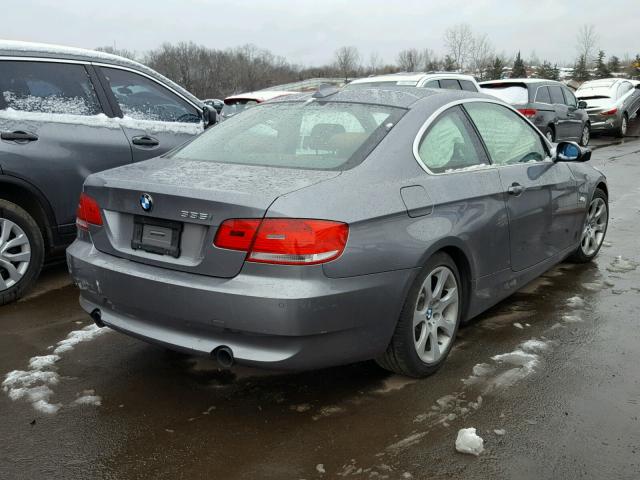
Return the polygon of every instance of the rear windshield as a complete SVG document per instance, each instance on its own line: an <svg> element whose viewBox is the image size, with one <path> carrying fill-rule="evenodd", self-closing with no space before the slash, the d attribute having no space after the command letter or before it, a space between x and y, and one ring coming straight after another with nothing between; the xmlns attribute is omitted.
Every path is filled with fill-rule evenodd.
<svg viewBox="0 0 640 480"><path fill-rule="evenodd" d="M482 85L481 88L482 93L492 95L507 103L514 105L529 103L528 90L525 85L501 84L495 84L493 85Z"/></svg>
<svg viewBox="0 0 640 480"><path fill-rule="evenodd" d="M215 126L174 153L174 158L225 163L323 170L343 170L360 163L404 114L404 109L366 104L330 102L277 102L258 105Z"/></svg>

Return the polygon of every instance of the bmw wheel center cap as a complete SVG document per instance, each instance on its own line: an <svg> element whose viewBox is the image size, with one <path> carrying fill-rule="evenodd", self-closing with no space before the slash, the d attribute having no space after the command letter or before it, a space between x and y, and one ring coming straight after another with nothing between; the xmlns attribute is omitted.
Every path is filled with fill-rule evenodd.
<svg viewBox="0 0 640 480"><path fill-rule="evenodd" d="M153 199L150 194L145 193L140 196L139 201L141 208L146 212L150 212L153 208Z"/></svg>

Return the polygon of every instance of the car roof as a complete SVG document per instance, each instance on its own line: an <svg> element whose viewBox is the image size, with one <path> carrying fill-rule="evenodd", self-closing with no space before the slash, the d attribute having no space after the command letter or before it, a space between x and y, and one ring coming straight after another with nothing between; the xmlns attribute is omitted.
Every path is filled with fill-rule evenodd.
<svg viewBox="0 0 640 480"><path fill-rule="evenodd" d="M28 57L49 59L56 59L92 63L98 63L114 65L132 69L148 75L161 82L166 84L197 105L202 106L202 102L184 88L152 69L138 62L116 55L99 51L51 44L4 40L0 40L0 57Z"/></svg>
<svg viewBox="0 0 640 480"><path fill-rule="evenodd" d="M248 92L229 96L225 98L225 102L229 101L238 100L255 100L259 102L263 102L269 100L282 96L292 95L299 92L283 91L266 90L262 91Z"/></svg>
<svg viewBox="0 0 640 480"><path fill-rule="evenodd" d="M401 72L398 73L359 78L351 81L350 84L385 82L389 82L408 81L417 83L427 79L444 77L476 81L471 75L467 75L454 72Z"/></svg>
<svg viewBox="0 0 640 480"><path fill-rule="evenodd" d="M617 83L622 81L624 79L612 78L607 78L605 79L599 79L587 81L580 85L579 89L606 89L611 88Z"/></svg>
<svg viewBox="0 0 640 480"><path fill-rule="evenodd" d="M410 109L422 99L430 97L437 97L443 103L468 98L483 98L495 101L494 97L479 93L461 90L436 89L416 87L395 86L391 87L335 90L328 95L317 97L315 92L308 92L276 98L268 103L305 102L309 101L355 103L396 107Z"/></svg>
<svg viewBox="0 0 640 480"><path fill-rule="evenodd" d="M529 84L544 83L562 85L562 82L547 79L531 78L506 78L508 79L503 79L484 81L479 83L480 86L492 84L499 84L506 83L504 84L515 83Z"/></svg>

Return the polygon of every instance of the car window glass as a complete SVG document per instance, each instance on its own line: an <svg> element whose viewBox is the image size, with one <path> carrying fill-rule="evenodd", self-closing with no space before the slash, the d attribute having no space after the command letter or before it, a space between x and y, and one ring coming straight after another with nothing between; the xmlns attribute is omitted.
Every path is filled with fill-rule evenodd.
<svg viewBox="0 0 640 480"><path fill-rule="evenodd" d="M477 88L475 87L474 83L468 80L465 80L462 79L458 80L463 90L475 92L477 92Z"/></svg>
<svg viewBox="0 0 640 480"><path fill-rule="evenodd" d="M475 102L465 104L465 108L468 112L476 126L488 150L493 164L504 165L533 161L541 161L548 157L540 136L531 125L514 112L506 107L496 104Z"/></svg>
<svg viewBox="0 0 640 480"><path fill-rule="evenodd" d="M141 75L118 69L102 67L101 69L104 74L124 116L137 120L145 120L169 122L196 123L200 122L201 118L197 109L179 97L157 83Z"/></svg>
<svg viewBox="0 0 640 480"><path fill-rule="evenodd" d="M561 87L557 86L548 86L549 90L552 104L561 104L559 105L565 104L565 101L563 96Z"/></svg>
<svg viewBox="0 0 640 480"><path fill-rule="evenodd" d="M438 80L431 80L424 85L424 88L440 88L440 85Z"/></svg>
<svg viewBox="0 0 640 480"><path fill-rule="evenodd" d="M563 88L563 91L564 95L567 105L575 107L577 107L577 102L575 97L572 92L565 88Z"/></svg>
<svg viewBox="0 0 640 480"><path fill-rule="evenodd" d="M617 98L620 98L630 91L632 89L632 85L628 82L624 82L618 87L618 91Z"/></svg>
<svg viewBox="0 0 640 480"><path fill-rule="evenodd" d="M460 85L456 79L441 79L440 82L441 88L446 89L460 90L461 89Z"/></svg>
<svg viewBox="0 0 640 480"><path fill-rule="evenodd" d="M487 165L488 161L475 133L464 114L458 106L447 111L434 122L420 142L418 149L419 158L431 172L440 173L482 165Z"/></svg>
<svg viewBox="0 0 640 480"><path fill-rule="evenodd" d="M538 103L542 103L549 104L551 103L551 99L550 97L548 88L546 86L542 86L537 89L536 97L535 101Z"/></svg>
<svg viewBox="0 0 640 480"><path fill-rule="evenodd" d="M45 113L79 115L86 116L100 114L102 110L90 79L84 66L75 64L19 61L0 61L0 96L2 100L0 107L21 111Z"/></svg>

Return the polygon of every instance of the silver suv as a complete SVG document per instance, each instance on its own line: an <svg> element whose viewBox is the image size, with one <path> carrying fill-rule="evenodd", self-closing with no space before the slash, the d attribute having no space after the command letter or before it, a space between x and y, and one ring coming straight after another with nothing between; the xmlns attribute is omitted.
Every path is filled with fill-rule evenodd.
<svg viewBox="0 0 640 480"><path fill-rule="evenodd" d="M398 86L430 88L438 88L456 90L463 90L475 92L479 92L480 88L473 76L449 72L419 73L404 73L374 76L354 80L344 87L346 89Z"/></svg>

